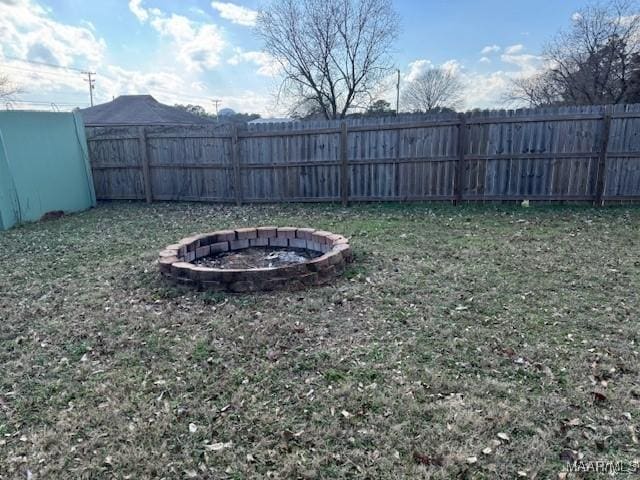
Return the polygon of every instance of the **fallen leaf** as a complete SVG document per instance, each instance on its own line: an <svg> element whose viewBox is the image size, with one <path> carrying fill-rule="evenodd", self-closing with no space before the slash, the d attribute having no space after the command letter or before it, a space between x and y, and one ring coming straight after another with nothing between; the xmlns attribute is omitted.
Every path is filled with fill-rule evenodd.
<svg viewBox="0 0 640 480"><path fill-rule="evenodd" d="M426 454L418 452L414 450L413 453L413 458L416 463L419 463L425 465L431 465L432 461L431 457Z"/></svg>
<svg viewBox="0 0 640 480"><path fill-rule="evenodd" d="M225 448L229 448L233 445L231 441L227 442L219 442L211 444L204 444L205 450L212 451L219 451L224 449Z"/></svg>
<svg viewBox="0 0 640 480"><path fill-rule="evenodd" d="M504 441L509 442L507 441L511 441L510 440L509 436L505 433L503 432L499 432L497 435L497 437Z"/></svg>
<svg viewBox="0 0 640 480"><path fill-rule="evenodd" d="M528 477L527 472L523 471L518 471L517 474L520 477Z"/></svg>
<svg viewBox="0 0 640 480"><path fill-rule="evenodd" d="M573 418L566 423L566 425L572 427L576 426L580 426L582 423L581 419L577 418Z"/></svg>
<svg viewBox="0 0 640 480"><path fill-rule="evenodd" d="M577 461L578 459L578 454L576 451L568 449L564 449L560 454L560 460L566 463L573 463Z"/></svg>
<svg viewBox="0 0 640 480"><path fill-rule="evenodd" d="M197 429L197 427L194 423L190 423L188 428L190 433L196 433Z"/></svg>
<svg viewBox="0 0 640 480"><path fill-rule="evenodd" d="M484 454L487 455L491 454L493 450L489 447L487 447L482 450L483 455Z"/></svg>
<svg viewBox="0 0 640 480"><path fill-rule="evenodd" d="M442 466L443 464L443 458L440 456L430 456L427 454L419 452L415 450L413 452L413 458L415 462L425 465L429 465ZM399 453L395 458L399 459Z"/></svg>
<svg viewBox="0 0 640 480"><path fill-rule="evenodd" d="M341 413L341 415L345 417L345 418L349 418L353 416L352 414L345 410L342 410Z"/></svg>
<svg viewBox="0 0 640 480"><path fill-rule="evenodd" d="M274 350L268 350L266 354L267 358L271 361L275 361L280 357L280 353L278 351Z"/></svg>
<svg viewBox="0 0 640 480"><path fill-rule="evenodd" d="M466 458L466 462L469 464L473 464L477 463L477 457L473 456L472 457L468 457Z"/></svg>

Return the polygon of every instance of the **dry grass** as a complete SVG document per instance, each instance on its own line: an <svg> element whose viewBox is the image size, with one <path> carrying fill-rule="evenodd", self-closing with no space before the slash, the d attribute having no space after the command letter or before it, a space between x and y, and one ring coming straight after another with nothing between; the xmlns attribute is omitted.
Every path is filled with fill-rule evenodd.
<svg viewBox="0 0 640 480"><path fill-rule="evenodd" d="M227 207L206 205L112 203L89 212L0 233L0 479L133 478L516 478L556 478L566 459L638 461L639 412L640 208L631 208L439 206L435 205L288 206ZM159 278L154 262L158 250L182 236L218 228L259 224L287 224L322 228L349 236L358 259L335 286L299 292L240 296L213 295L170 287Z"/></svg>

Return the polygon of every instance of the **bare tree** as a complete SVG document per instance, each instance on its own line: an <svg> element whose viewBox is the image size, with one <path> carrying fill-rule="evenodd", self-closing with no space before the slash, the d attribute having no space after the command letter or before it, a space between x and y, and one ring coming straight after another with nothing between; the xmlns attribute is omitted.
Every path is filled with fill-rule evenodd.
<svg viewBox="0 0 640 480"><path fill-rule="evenodd" d="M533 106L555 104L597 104L618 103L628 101L632 80L640 67L640 12L635 2L630 0L613 0L608 3L593 4L582 9L573 15L571 28L561 32L544 49L543 56L549 68L535 76L514 80L511 99L524 100Z"/></svg>
<svg viewBox="0 0 640 480"><path fill-rule="evenodd" d="M0 99L9 99L15 94L20 92L20 89L10 81L9 77L0 73Z"/></svg>
<svg viewBox="0 0 640 480"><path fill-rule="evenodd" d="M403 96L403 106L413 111L422 112L440 108L448 108L453 109L460 108L463 103L463 99L464 85L457 75L452 71L439 68L433 68L424 72L405 86Z"/></svg>
<svg viewBox="0 0 640 480"><path fill-rule="evenodd" d="M258 14L257 31L264 43L264 49L282 66L283 80L281 87L282 93L293 101L292 113L305 114L311 112L320 113L327 119L342 118L354 107L366 107L371 101L370 92L391 68L389 53L398 32L398 18L389 0L273 0Z"/></svg>

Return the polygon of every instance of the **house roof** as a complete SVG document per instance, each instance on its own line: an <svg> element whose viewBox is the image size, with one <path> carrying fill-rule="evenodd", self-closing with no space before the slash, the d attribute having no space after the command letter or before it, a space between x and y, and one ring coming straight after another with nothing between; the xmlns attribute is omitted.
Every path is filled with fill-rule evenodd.
<svg viewBox="0 0 640 480"><path fill-rule="evenodd" d="M195 115L178 108L162 104L149 95L122 95L109 102L84 109L80 109L85 125L114 125L193 124L212 124L214 120Z"/></svg>

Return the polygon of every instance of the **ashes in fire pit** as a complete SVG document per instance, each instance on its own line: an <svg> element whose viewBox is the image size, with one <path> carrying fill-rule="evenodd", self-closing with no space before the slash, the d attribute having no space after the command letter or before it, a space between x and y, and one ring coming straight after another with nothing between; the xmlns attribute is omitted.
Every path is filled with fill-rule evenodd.
<svg viewBox="0 0 640 480"><path fill-rule="evenodd" d="M225 269L242 269L273 268L303 263L311 259L319 257L323 253L304 249L298 249L276 248L267 247L263 248L256 247L241 250L221 253L213 256L205 257L195 260L195 265L205 267Z"/></svg>
<svg viewBox="0 0 640 480"><path fill-rule="evenodd" d="M180 284L216 291L249 292L262 290L293 289L328 283L343 272L346 264L352 261L353 255L347 239L343 236L311 228L277 227L270 226L218 231L186 238L160 252L158 264L162 274Z"/></svg>

